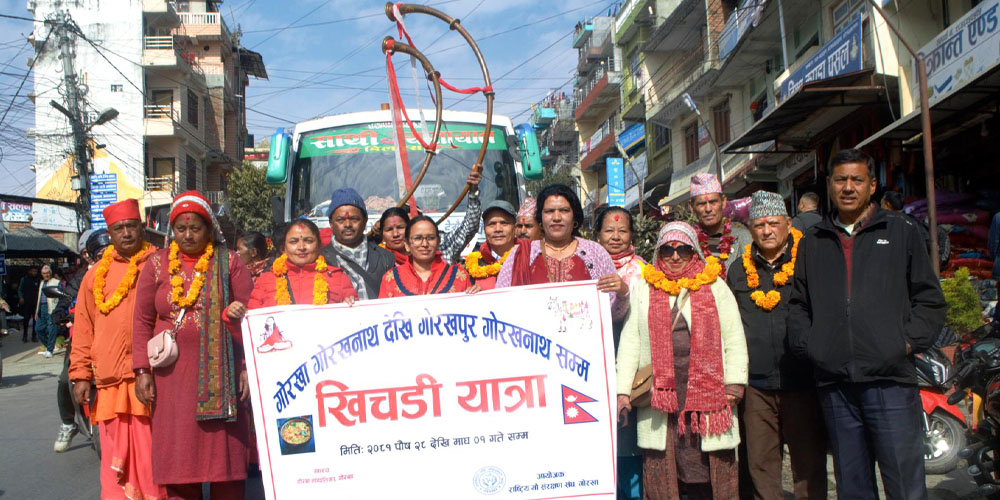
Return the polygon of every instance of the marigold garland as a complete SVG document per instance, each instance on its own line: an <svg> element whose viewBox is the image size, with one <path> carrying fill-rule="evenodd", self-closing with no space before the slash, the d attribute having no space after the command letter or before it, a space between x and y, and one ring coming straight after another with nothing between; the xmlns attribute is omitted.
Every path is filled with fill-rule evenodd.
<svg viewBox="0 0 1000 500"><path fill-rule="evenodd" d="M482 256L481 252L477 251L471 252L466 258L465 262L468 273L472 278L481 279L498 275L504 263L513 249L513 246L495 263L483 266L480 263Z"/></svg>
<svg viewBox="0 0 1000 500"><path fill-rule="evenodd" d="M288 305L292 303L287 279L283 279L287 274L287 254L283 254L276 259L272 265L272 271L276 278L275 302L279 305ZM328 303L328 284L324 276L325 271L328 269L328 265L323 257L319 256L316 261L316 264L313 288L313 305L324 305Z"/></svg>
<svg viewBox="0 0 1000 500"><path fill-rule="evenodd" d="M139 272L138 267L138 262L149 250L151 246L148 242L143 242L141 249L129 259L128 267L124 276L115 289L111 297L106 300L104 292L106 285L106 279L116 250L112 245L106 250L98 264L95 272L93 293L95 298L95 305L101 313L107 315L117 307L127 295L129 291L135 283Z"/></svg>
<svg viewBox="0 0 1000 500"><path fill-rule="evenodd" d="M186 295L183 291L184 278L178 274L182 263L178 260L179 246L173 240L170 245L168 270L171 276L172 291L171 296L171 302L178 307L183 308L189 307L197 300L206 280L209 262L214 254L214 247L212 243L208 243L203 253L194 266L195 273Z"/></svg>
<svg viewBox="0 0 1000 500"><path fill-rule="evenodd" d="M760 278L751 255L752 244L747 244L744 249L742 260L743 266L747 276L747 285L752 291L751 298L757 306L767 311L771 311L780 303L781 297L780 292L776 290L771 290L766 293L757 289L760 285ZM798 247L804 233L793 227L789 229L793 239L790 261L781 265L781 270L773 275L772 282L776 288L786 285L791 277L793 276Z"/></svg>
<svg viewBox="0 0 1000 500"><path fill-rule="evenodd" d="M652 286L671 295L677 296L683 287L691 291L696 291L703 286L709 285L715 281L720 275L723 270L718 258L709 255L706 259L705 268L693 278L681 278L677 280L669 280L664 273L651 264L642 265L642 276Z"/></svg>
<svg viewBox="0 0 1000 500"><path fill-rule="evenodd" d="M718 248L721 260L725 261L729 259L733 244L736 239L732 234L732 229L731 220L727 218L723 220L723 229ZM696 225L697 235L702 254L707 256L711 254L708 242L709 237L699 225Z"/></svg>

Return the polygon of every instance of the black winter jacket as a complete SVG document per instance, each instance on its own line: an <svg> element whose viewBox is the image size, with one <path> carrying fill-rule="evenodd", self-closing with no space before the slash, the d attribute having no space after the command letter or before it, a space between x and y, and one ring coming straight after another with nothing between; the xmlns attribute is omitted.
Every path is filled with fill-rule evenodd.
<svg viewBox="0 0 1000 500"><path fill-rule="evenodd" d="M850 244L850 270L847 265L842 238L844 231L833 224L833 214L808 230L799 247L789 306L788 330L790 348L794 354L813 363L815 379L819 385L847 382L891 381L916 385L915 369L907 351L920 352L928 348L944 323L946 306L938 279L933 270L922 235L912 220L904 215L885 211L875 206L868 219L856 224Z"/></svg>
<svg viewBox="0 0 1000 500"><path fill-rule="evenodd" d="M751 297L752 291L759 290L765 293L775 289L772 276L780 270L780 266L790 261L792 238L790 234L785 253L771 265L761 258L755 246L751 254L756 267L760 283L758 288L752 290L747 286L746 272L742 263L742 249L732 257L739 260L730 269L727 275L727 282L738 303L748 347L749 363L749 385L764 390L804 390L814 387L811 365L806 361L795 357L788 350L786 324L789 308L788 304L792 287L790 283L778 289L782 297L778 305L770 312L758 307Z"/></svg>

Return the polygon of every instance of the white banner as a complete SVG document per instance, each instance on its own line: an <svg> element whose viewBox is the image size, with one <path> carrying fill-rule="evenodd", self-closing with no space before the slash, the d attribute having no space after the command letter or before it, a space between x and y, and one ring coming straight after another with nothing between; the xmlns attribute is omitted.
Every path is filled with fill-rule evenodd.
<svg viewBox="0 0 1000 500"><path fill-rule="evenodd" d="M507 498L516 499L577 498L614 498L616 465L614 449L616 436L614 356L609 299L590 281L488 291L476 295L452 294L359 302L352 306L285 306L249 311L243 327L255 423L266 494L269 500L326 498L367 499L432 498L441 499Z"/></svg>

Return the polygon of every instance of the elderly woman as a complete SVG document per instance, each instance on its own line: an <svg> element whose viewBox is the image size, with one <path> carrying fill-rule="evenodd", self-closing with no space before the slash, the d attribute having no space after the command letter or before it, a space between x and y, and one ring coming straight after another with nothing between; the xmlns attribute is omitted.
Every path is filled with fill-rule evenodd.
<svg viewBox="0 0 1000 500"><path fill-rule="evenodd" d="M579 230L584 218L582 206L575 192L565 185L553 184L542 189L537 199L535 219L542 229L543 239L534 241L518 240L518 245L512 249L497 278L496 288L571 281L598 280L598 290L611 293L612 313L614 318L623 318L627 309L627 301L617 301L617 295L625 296L629 293L626 284L616 272L608 252L598 244L581 237Z"/></svg>
<svg viewBox="0 0 1000 500"><path fill-rule="evenodd" d="M201 483L211 483L211 499L243 499L247 463L247 414L237 400L247 400L249 393L243 359L239 321L245 312L252 285L248 271L235 253L227 250L207 199L194 190L176 196L170 210L169 223L174 239L167 248L153 254L139 276L133 326L133 368L136 374L136 395L142 403L152 407L152 473L155 482L166 486L169 499L201 499ZM174 363L151 370L146 343L157 334L173 329L179 355Z"/></svg>
<svg viewBox="0 0 1000 500"><path fill-rule="evenodd" d="M257 279L266 269L268 258L268 245L267 240L264 235L258 232L250 232L242 235L237 239L236 246L236 250L239 257L250 273L252 279L255 283Z"/></svg>
<svg viewBox="0 0 1000 500"><path fill-rule="evenodd" d="M291 304L306 304L321 305L344 302L352 303L358 298L350 280L341 268L328 265L320 254L320 232L318 227L309 219L296 219L289 223L284 240L283 253L273 263L270 270L262 274L255 284L248 306L249 309Z"/></svg>
<svg viewBox="0 0 1000 500"><path fill-rule="evenodd" d="M47 298L42 291L45 287L58 287L62 281L54 275L52 267L47 264L41 267L41 281L38 288L36 304L34 314L35 330L39 339L45 347L44 351L37 352L47 358L51 358L55 354L65 352L64 348L56 348L55 343L61 327L52 320L52 313L55 309L59 298Z"/></svg>
<svg viewBox="0 0 1000 500"><path fill-rule="evenodd" d="M408 258L405 233L410 220L409 215L406 209L399 207L391 207L383 212L379 221L378 226L381 236L381 246L392 252L395 258L397 266L405 264Z"/></svg>
<svg viewBox="0 0 1000 500"><path fill-rule="evenodd" d="M638 446L644 450L643 485L647 499L676 499L685 493L689 499L736 499L738 495L738 476L735 451L739 443L738 425L733 408L741 400L748 377L748 357L741 319L735 298L720 276L723 267L715 257L704 258L699 249L696 230L686 223L673 221L662 228L658 236L656 264L644 267L643 278L631 289L630 312L624 326L617 356L617 385L619 415L632 407L630 396L637 373L651 367L649 398L638 412Z"/></svg>
<svg viewBox="0 0 1000 500"><path fill-rule="evenodd" d="M461 266L446 262L442 257L439 247L441 237L435 222L427 216L418 216L410 221L405 232L406 246L409 256L406 262L386 272L381 283L379 298L464 292L472 293L478 291L478 287L470 284L469 276Z"/></svg>

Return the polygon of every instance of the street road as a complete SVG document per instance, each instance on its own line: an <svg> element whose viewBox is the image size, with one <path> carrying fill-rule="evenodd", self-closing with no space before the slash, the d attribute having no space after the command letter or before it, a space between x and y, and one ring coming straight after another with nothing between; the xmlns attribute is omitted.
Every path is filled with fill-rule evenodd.
<svg viewBox="0 0 1000 500"><path fill-rule="evenodd" d="M63 355L47 359L35 354L39 344L21 343L20 334L12 332L3 342L1 350L3 361L3 377L0 383L0 500L98 500L100 492L98 474L99 458L88 442L78 435L67 452L58 454L52 451L60 423L55 396L58 375L62 369ZM978 499L973 482L960 463L960 468L945 476L929 476L927 482L930 500ZM260 500L264 498L260 478L248 481L247 500ZM786 498L792 499L790 470L786 456L784 478ZM828 466L829 474L830 498L835 498L832 461Z"/></svg>

